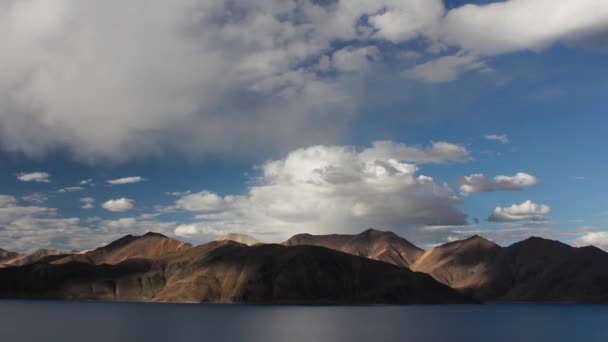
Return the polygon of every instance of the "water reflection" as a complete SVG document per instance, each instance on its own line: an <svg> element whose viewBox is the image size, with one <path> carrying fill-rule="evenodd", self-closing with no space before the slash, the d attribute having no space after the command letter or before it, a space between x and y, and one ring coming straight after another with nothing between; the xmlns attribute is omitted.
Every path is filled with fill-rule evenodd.
<svg viewBox="0 0 608 342"><path fill-rule="evenodd" d="M150 341L237 341L270 342L287 341L291 342L332 341L465 341L608 341L608 306L600 305L479 305L463 306L372 306L338 307L207 305L196 305L31 301L0 301L0 341Z"/></svg>

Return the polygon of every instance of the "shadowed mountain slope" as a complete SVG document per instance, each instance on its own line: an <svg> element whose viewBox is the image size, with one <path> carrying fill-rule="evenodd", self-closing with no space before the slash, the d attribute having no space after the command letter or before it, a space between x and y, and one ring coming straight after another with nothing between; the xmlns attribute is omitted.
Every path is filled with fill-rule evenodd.
<svg viewBox="0 0 608 342"><path fill-rule="evenodd" d="M423 304L434 303L470 303L471 300L428 276L388 264L315 246L286 247L279 245L260 245L251 247L230 241L218 241L172 253L156 259L131 259L114 265L71 262L60 264L40 262L20 267L0 269L0 296L6 298L47 298L113 300L236 303L301 303L305 304L328 303L342 304L361 303Z"/></svg>
<svg viewBox="0 0 608 342"><path fill-rule="evenodd" d="M285 246L309 245L320 246L340 251L351 254L389 263L403 267L408 267L414 263L424 252L423 250L404 239L391 232L386 232L373 229L369 229L357 235L341 235L337 234L327 235L318 235L302 234L296 235L283 243Z"/></svg>
<svg viewBox="0 0 608 342"><path fill-rule="evenodd" d="M481 301L521 302L608 302L608 253L594 247L575 248L557 241L533 237L504 248L480 237L476 236L471 238L446 244L429 250L412 266L413 270L430 274L437 280Z"/></svg>

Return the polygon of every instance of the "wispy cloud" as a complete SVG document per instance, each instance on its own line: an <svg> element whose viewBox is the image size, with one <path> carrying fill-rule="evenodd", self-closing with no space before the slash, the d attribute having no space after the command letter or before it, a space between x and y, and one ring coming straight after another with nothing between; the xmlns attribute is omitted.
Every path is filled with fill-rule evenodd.
<svg viewBox="0 0 608 342"><path fill-rule="evenodd" d="M136 183L144 181L145 179L139 176L134 176L130 177L127 177L110 180L109 180L105 182L111 185L120 185Z"/></svg>
<svg viewBox="0 0 608 342"><path fill-rule="evenodd" d="M50 174L46 172L33 172L25 173L25 172L17 175L17 179L20 181L25 182L33 182L46 183L50 183Z"/></svg>
<svg viewBox="0 0 608 342"><path fill-rule="evenodd" d="M498 135L496 134L489 134L484 136L484 139L492 141L497 141L502 143L505 144L509 143L510 141L507 135L505 134Z"/></svg>

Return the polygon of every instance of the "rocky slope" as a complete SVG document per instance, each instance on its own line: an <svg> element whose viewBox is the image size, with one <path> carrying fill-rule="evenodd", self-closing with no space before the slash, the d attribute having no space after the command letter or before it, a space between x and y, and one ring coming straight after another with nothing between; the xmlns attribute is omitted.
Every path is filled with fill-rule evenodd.
<svg viewBox="0 0 608 342"><path fill-rule="evenodd" d="M0 268L5 266L18 259L23 257L23 255L15 252L6 251L6 250L0 248Z"/></svg>
<svg viewBox="0 0 608 342"><path fill-rule="evenodd" d="M237 303L293 303L316 304L390 303L394 304L471 303L470 299L425 275L392 265L315 246L303 246L259 245L251 247L230 241L218 241L191 248L187 248L153 259L132 258L113 265L76 262L52 263L42 261L24 266L0 269L0 298L46 298L147 301Z"/></svg>
<svg viewBox="0 0 608 342"><path fill-rule="evenodd" d="M116 264L131 259L154 259L159 258L171 253L178 252L191 248L191 244L181 242L157 233L148 233L142 236L127 235L107 245L82 254L74 254L47 261L57 264L77 261L76 262L96 264Z"/></svg>
<svg viewBox="0 0 608 342"><path fill-rule="evenodd" d="M575 248L557 241L533 237L504 248L480 237L476 236L471 238L446 244L429 250L412 266L413 270L430 274L437 280L462 292L468 294L481 301L516 302L608 302L608 253L594 247Z"/></svg>
<svg viewBox="0 0 608 342"><path fill-rule="evenodd" d="M357 235L341 235L337 234L327 235L318 235L302 234L296 235L283 243L285 246L309 245L320 246L340 251L351 254L389 263L403 267L408 267L414 263L424 252L423 250L404 239L391 232L386 232L373 229L369 229Z"/></svg>

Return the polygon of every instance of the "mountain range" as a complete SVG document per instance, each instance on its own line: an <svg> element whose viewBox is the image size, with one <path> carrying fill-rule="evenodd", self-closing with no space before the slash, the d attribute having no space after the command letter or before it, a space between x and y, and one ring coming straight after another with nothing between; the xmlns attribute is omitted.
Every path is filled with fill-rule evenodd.
<svg viewBox="0 0 608 342"><path fill-rule="evenodd" d="M370 229L355 235L321 235L299 234L280 244L265 244L245 235L231 234L197 247L153 232L138 236L128 235L103 247L83 252L40 250L28 255L0 250L0 298L52 298L56 299L179 302L300 304L422 304L500 302L608 303L608 253L592 246L576 248L559 242L535 237L504 247L478 236L437 246L426 251L393 233Z"/></svg>

